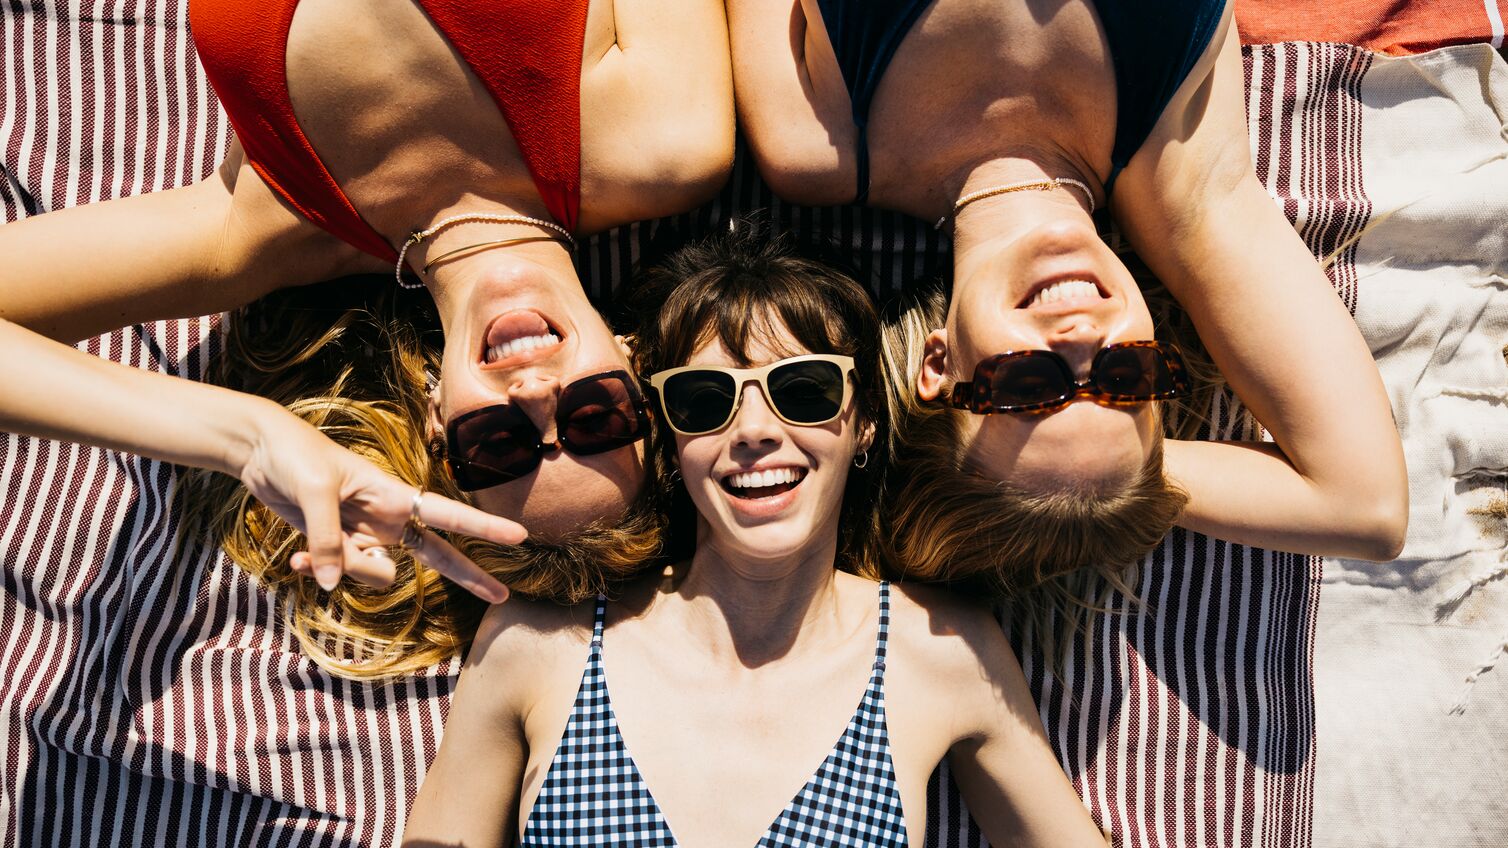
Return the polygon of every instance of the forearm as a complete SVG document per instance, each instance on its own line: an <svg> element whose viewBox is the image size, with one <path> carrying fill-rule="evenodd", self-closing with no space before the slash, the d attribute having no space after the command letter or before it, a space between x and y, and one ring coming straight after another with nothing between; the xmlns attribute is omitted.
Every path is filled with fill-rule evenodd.
<svg viewBox="0 0 1508 848"><path fill-rule="evenodd" d="M246 463L260 422L271 416L289 414L272 402L249 395L108 362L53 341L0 319L0 362L6 363L0 385L0 429L37 437L65 440L238 475Z"/></svg>
<svg viewBox="0 0 1508 848"><path fill-rule="evenodd" d="M1166 115L1151 140L1123 174L1113 206L1134 246L1193 319L1201 340L1228 383L1273 439L1276 446L1226 444L1168 445L1168 469L1192 496L1183 526L1261 547L1371 559L1388 559L1401 547L1407 519L1407 482L1401 446L1382 381L1363 337L1316 261L1254 175L1248 153L1239 47L1230 31L1212 77L1204 84L1205 107Z"/></svg>
<svg viewBox="0 0 1508 848"><path fill-rule="evenodd" d="M1184 528L1239 544L1319 555L1379 561L1394 559L1401 547L1407 519L1407 495L1387 486L1378 489L1364 470L1351 476L1319 481L1303 476L1273 443L1167 441L1164 465L1169 476L1190 495L1189 504L1178 523Z"/></svg>

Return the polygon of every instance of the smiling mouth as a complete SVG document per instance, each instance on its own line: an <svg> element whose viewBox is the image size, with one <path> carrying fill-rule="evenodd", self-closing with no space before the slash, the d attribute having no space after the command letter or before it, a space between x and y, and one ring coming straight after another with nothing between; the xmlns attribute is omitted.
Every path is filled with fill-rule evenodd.
<svg viewBox="0 0 1508 848"><path fill-rule="evenodd" d="M484 365L513 365L536 359L557 347L562 341L562 334L550 325L540 313L531 309L519 309L504 313L493 320L486 330L482 360Z"/></svg>
<svg viewBox="0 0 1508 848"><path fill-rule="evenodd" d="M723 489L734 497L744 500L755 500L773 497L786 493L799 486L807 474L807 469L792 467L770 469L745 472L737 472L724 476L720 482Z"/></svg>
<svg viewBox="0 0 1508 848"><path fill-rule="evenodd" d="M1091 303L1109 298L1107 294L1094 282L1082 279L1065 279L1037 285L1018 305L1017 309L1027 309L1083 303Z"/></svg>

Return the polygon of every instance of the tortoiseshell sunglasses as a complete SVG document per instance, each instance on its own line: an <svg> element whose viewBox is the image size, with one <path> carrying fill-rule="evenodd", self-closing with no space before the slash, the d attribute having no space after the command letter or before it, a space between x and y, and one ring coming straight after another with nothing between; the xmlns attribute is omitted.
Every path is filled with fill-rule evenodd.
<svg viewBox="0 0 1508 848"><path fill-rule="evenodd" d="M946 404L978 414L1009 413L1044 413L1059 410L1081 396L1102 404L1121 405L1181 397L1189 390L1184 362L1176 346L1148 340L1123 342L1106 346L1097 353L1091 365L1089 379L1079 382L1064 356L1049 350L1011 351L987 357L978 364L972 381L955 384Z"/></svg>

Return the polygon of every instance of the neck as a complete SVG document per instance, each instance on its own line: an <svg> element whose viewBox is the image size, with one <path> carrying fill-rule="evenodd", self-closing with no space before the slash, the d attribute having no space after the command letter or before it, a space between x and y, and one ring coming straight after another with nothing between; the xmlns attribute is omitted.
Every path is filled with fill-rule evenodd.
<svg viewBox="0 0 1508 848"><path fill-rule="evenodd" d="M515 204L467 196L436 212L418 233L427 234L421 241L410 243L405 258L409 269L417 273L434 262L429 274L420 275L432 289L442 277L452 276L441 272L448 267L460 264L472 255L513 246L483 247L484 243L517 239L550 239L540 244L554 245L556 250L563 249L569 259L572 244L547 213L535 207L539 204ZM470 246L478 246L476 251L466 250Z"/></svg>
<svg viewBox="0 0 1508 848"><path fill-rule="evenodd" d="M1089 216L1087 202L1080 189L1064 186L1055 189L1019 191L982 198L969 204L954 217L950 216L953 244L954 286L979 276L975 272L997 252L1000 244L1017 238L1022 232L1047 220L1064 214ZM1082 172L1062 162L1050 169L1024 160L999 160L974 169L964 181L961 195L1015 183L1045 181L1055 178L1071 178L1083 181L1098 193L1100 183L1094 176L1085 177Z"/></svg>
<svg viewBox="0 0 1508 848"><path fill-rule="evenodd" d="M531 275L529 279L547 279L549 287L558 292L563 302L578 302L591 309L586 291L574 268L571 251L567 245L555 241L540 240L485 247L463 253L438 265L428 277L427 286L438 307L442 320L465 307L479 287L510 286L509 277L523 263L545 270L547 275ZM483 223L459 225L437 234L430 255L441 256L447 251L483 242L544 234L528 225Z"/></svg>
<svg viewBox="0 0 1508 848"><path fill-rule="evenodd" d="M758 667L788 654L799 644L830 644L831 629L836 622L836 535L816 547L780 561L754 561L724 554L715 544L699 543L687 577L675 591L688 605L690 636L715 654L730 654L747 667Z"/></svg>

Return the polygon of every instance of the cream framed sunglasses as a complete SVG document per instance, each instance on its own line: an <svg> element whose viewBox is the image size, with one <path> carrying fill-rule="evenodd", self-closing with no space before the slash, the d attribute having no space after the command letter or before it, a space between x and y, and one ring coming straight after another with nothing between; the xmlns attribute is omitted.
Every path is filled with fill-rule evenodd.
<svg viewBox="0 0 1508 848"><path fill-rule="evenodd" d="M828 423L841 415L852 393L852 383L849 377L855 367L853 358L845 355L809 354L783 359L760 367L743 369L704 365L690 365L657 372L650 376L649 383L670 426L675 432L689 436L705 434L722 429L732 421L739 409L743 386L752 381L758 383L769 406L782 421L795 426L814 426Z"/></svg>

